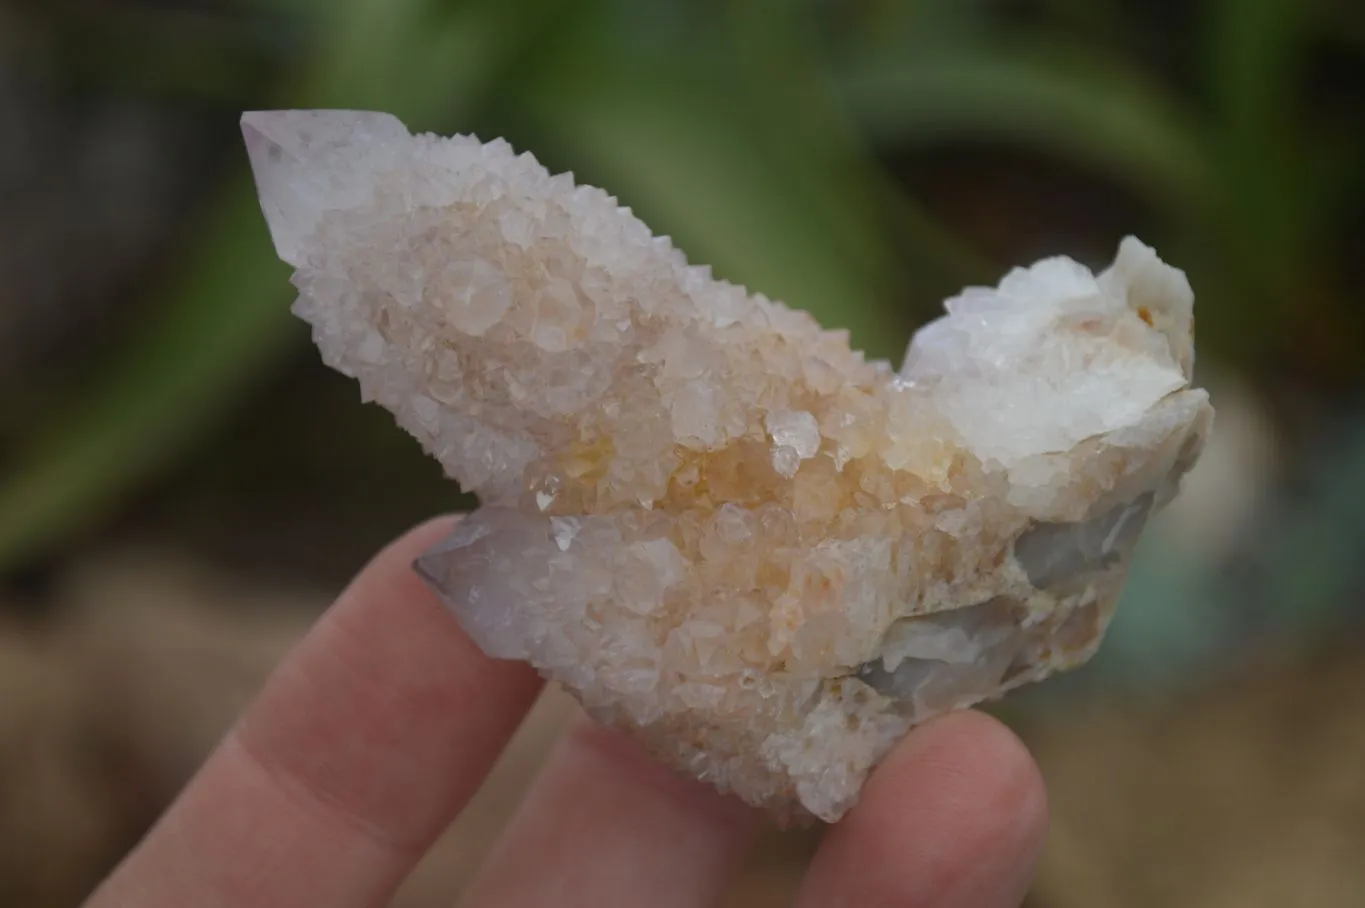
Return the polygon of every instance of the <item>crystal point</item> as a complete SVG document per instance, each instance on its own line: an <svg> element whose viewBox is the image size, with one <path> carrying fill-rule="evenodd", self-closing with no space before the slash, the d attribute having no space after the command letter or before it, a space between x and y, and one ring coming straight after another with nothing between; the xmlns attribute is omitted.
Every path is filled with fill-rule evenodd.
<svg viewBox="0 0 1365 908"><path fill-rule="evenodd" d="M287 263L300 267L308 238L324 213L363 204L368 197L367 181L363 176L367 160L382 154L385 146L409 140L408 131L397 118L387 114L358 111L253 111L242 114L241 127L265 215L278 254Z"/></svg>
<svg viewBox="0 0 1365 908"><path fill-rule="evenodd" d="M595 718L635 731L662 760L789 819L837 819L852 806L869 771L913 725L1081 664L1100 646L1139 533L1197 459L1213 419L1206 393L1193 387L1193 295L1184 276L1136 239L1123 240L1113 266L1099 274L1060 257L1009 272L997 287L966 289L914 337L900 372L851 351L846 333L822 331L810 316L712 278L605 193L550 173L503 142L415 135L383 113L284 111L245 114L242 123L265 215L280 256L296 267L297 313L310 323L325 361L358 380L364 397L381 403L482 505L415 565L485 653L528 662L575 694Z"/></svg>

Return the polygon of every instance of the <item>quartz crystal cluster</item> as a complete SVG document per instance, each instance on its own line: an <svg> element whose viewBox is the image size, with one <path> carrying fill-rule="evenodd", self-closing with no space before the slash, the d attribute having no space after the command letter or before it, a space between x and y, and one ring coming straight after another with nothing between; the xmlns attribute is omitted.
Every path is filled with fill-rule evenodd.
<svg viewBox="0 0 1365 908"><path fill-rule="evenodd" d="M824 331L809 315L712 277L601 190L548 171L504 142L410 134L394 116L367 112L283 111L245 114L242 127L277 253L296 269L297 305L328 364L358 380L363 396L386 407L482 506L418 564L475 641L492 657L526 661L573 692L595 718L635 731L662 761L787 818L836 820L853 804L870 769L912 725L1080 664L1095 651L1113 611L1134 544L1150 514L1170 499L1202 448L1213 415L1205 391L1191 388L1193 296L1185 277L1132 237L1100 275L1062 257L1010 272L996 288L969 288L915 336L900 372L851 350L846 332Z"/></svg>

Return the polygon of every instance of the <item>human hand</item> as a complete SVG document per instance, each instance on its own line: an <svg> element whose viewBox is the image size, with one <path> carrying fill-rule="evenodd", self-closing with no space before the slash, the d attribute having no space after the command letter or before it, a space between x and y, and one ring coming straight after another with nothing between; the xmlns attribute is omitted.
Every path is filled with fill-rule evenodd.
<svg viewBox="0 0 1365 908"><path fill-rule="evenodd" d="M449 518L418 527L375 557L279 668L258 698L153 830L91 898L86 908L366 908L385 905L416 862L472 796L535 698L542 683L528 666L484 657L410 568L413 559L450 530ZM656 764L626 734L585 722L566 733L465 898L469 906L642 906L685 908L713 904L761 820L760 814L700 783L678 777ZM861 803L826 834L799 893L797 906L1014 906L1023 900L1046 829L1047 809L1041 777L1026 749L1003 725L977 712L942 717L915 730L898 745L865 785Z"/></svg>

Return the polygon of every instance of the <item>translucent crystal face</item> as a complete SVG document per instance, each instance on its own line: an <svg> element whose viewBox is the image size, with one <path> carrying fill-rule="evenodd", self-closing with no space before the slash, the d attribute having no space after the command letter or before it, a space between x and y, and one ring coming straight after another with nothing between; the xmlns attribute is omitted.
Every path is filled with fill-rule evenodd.
<svg viewBox="0 0 1365 908"><path fill-rule="evenodd" d="M310 322L325 361L358 380L364 396L383 404L464 487L478 493L483 505L418 564L480 647L495 657L525 660L575 693L594 716L636 731L662 760L789 818L836 819L853 804L869 770L910 726L1083 662L1100 643L1139 531L1197 458L1212 417L1205 393L1191 388L1193 298L1185 278L1135 239L1124 240L1113 267L1097 276L1070 260L1050 259L948 302L946 315L918 332L899 374L850 350L844 333L823 331L809 316L712 278L601 191L554 175L501 142L413 135L385 114L313 111L246 114L242 121L268 222L280 256L296 267L297 313Z"/></svg>

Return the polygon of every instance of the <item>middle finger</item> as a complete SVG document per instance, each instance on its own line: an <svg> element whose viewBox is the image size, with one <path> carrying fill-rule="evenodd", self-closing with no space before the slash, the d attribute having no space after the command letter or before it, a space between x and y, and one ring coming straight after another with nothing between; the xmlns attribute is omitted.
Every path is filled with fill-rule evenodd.
<svg viewBox="0 0 1365 908"><path fill-rule="evenodd" d="M758 814L734 798L723 796L705 784L677 776L650 758L641 745L623 732L583 720L573 726L558 745L464 902L468 907L527 908L531 906L656 906L660 908L696 908L713 904L759 825Z"/></svg>

